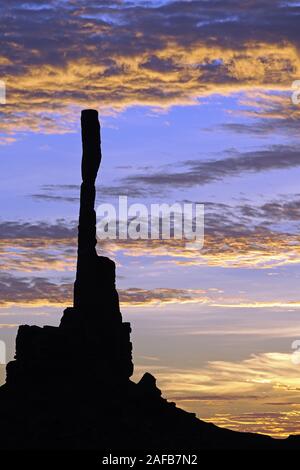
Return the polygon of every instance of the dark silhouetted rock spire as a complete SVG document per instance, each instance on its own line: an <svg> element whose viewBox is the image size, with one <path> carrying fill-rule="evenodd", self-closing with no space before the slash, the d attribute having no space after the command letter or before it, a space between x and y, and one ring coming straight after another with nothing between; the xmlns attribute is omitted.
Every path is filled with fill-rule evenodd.
<svg viewBox="0 0 300 470"><path fill-rule="evenodd" d="M96 229L95 196L96 192L95 187L95 183L101 160L100 135L100 127L98 119L98 112L95 110L84 110L81 115L82 135L82 146L83 150L81 170L82 177L78 234L78 255L76 279L74 289L74 307L82 309L92 308L95 316L101 315L101 322L106 320L109 322L117 321L121 322L121 316L119 308L118 294L115 288L115 263L108 258L102 256L98 256L95 248L97 243L96 236Z"/></svg>
<svg viewBox="0 0 300 470"><path fill-rule="evenodd" d="M101 151L100 128L98 117L98 112L95 110L83 110L81 116L82 148L83 149L81 168L82 182L81 186L80 203L79 223L78 232L78 268L80 268L80 262L86 258L91 258L96 255L96 251L95 247L97 242L96 237L96 216L94 208L95 202L95 183L101 160Z"/></svg>
<svg viewBox="0 0 300 470"><path fill-rule="evenodd" d="M96 243L95 182L101 161L100 130L97 110L84 110L81 117L83 154L81 167L82 177L78 234L78 254L76 279L74 287L74 306L65 309L59 328L47 326L42 328L35 326L20 326L17 337L15 360L7 365L7 384L25 384L30 387L38 381L47 384L55 379L59 382L62 389L77 381L79 369L87 368L85 375L88 384L106 381L112 385L125 383L132 374L133 370L130 336L131 329L129 323L123 323L119 307L118 294L115 287L115 263L107 257L99 256L96 251Z"/></svg>

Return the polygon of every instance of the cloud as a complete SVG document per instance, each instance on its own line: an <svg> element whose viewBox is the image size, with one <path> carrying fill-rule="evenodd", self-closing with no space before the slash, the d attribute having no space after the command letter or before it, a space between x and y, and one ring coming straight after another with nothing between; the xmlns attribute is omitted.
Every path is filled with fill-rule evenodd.
<svg viewBox="0 0 300 470"><path fill-rule="evenodd" d="M1 293L0 304L3 307L7 307L20 304L24 306L61 306L64 302L68 302L72 297L72 284L64 282L59 284L53 282L45 278L39 277L30 277L14 276L2 273L0 276L0 289Z"/></svg>
<svg viewBox="0 0 300 470"><path fill-rule="evenodd" d="M159 170L148 167L143 171L142 167L138 173L120 179L120 183L116 186L99 186L97 189L102 198L123 195L134 198L140 197L159 196L173 190L190 188L194 186L201 186L221 181L225 179L231 178L253 173L258 173L296 168L300 166L300 154L297 146L291 145L274 145L265 149L261 149L245 152L240 152L230 149L222 153L221 158L207 159L200 157L198 159L181 161L163 165ZM78 202L79 186L73 185L42 185L40 193L31 195L31 197L44 201Z"/></svg>
<svg viewBox="0 0 300 470"><path fill-rule="evenodd" d="M76 264L76 255L77 231L75 223L69 223L64 220L58 220L54 224L42 221L31 222L15 221L0 221L0 252L1 256L0 265L2 271L19 271L25 273L37 271L74 271Z"/></svg>
<svg viewBox="0 0 300 470"><path fill-rule="evenodd" d="M14 143L16 140L15 138L8 136L0 136L0 145L6 145Z"/></svg>
<svg viewBox="0 0 300 470"><path fill-rule="evenodd" d="M268 352L259 354L253 354L245 359L234 361L221 360L217 361L210 361L197 368L178 369L161 364L146 367L158 378L158 384L164 391L167 397L173 400L189 411L196 411L201 419L212 422L220 426L240 431L257 432L270 434L276 437L283 437L298 431L300 422L299 399L300 384L299 379L299 366L292 363L291 354L276 352ZM278 411L278 400L284 408ZM146 366L139 363L138 370L142 369Z"/></svg>
<svg viewBox="0 0 300 470"><path fill-rule="evenodd" d="M145 184L152 187L159 186L165 188L184 188L199 185L203 185L226 179L224 178L235 177L246 173L255 173L279 169L285 169L294 168L300 165L300 157L299 150L293 146L279 145L274 145L267 149L263 150L250 151L243 153L239 153L235 151L228 151L229 156L220 159L208 160L189 160L177 163L181 170L175 171L170 171L158 172L150 174L149 173L134 175L124 179L129 184ZM169 167L174 169L174 163Z"/></svg>
<svg viewBox="0 0 300 470"><path fill-rule="evenodd" d="M287 410L267 412L265 411L258 413L254 411L246 413L218 413L213 417L206 420L212 422L218 426L232 429L233 431L260 433L268 434L276 438L283 438L295 434L299 434L300 416L300 411L294 408L299 406L299 404L295 403L294 407L292 406ZM282 402L281 406L285 406Z"/></svg>
<svg viewBox="0 0 300 470"><path fill-rule="evenodd" d="M300 116L300 108L292 103L291 96L291 89L287 92L283 92L256 90L249 90L239 96L239 109L228 111L228 121L216 127L207 128L206 131L227 130L240 134L248 133L261 137L276 133L295 137L299 128ZM232 122L229 120L232 115Z"/></svg>
<svg viewBox="0 0 300 470"><path fill-rule="evenodd" d="M192 303L205 303L209 300L204 290L190 289L159 288L149 290L138 288L129 288L127 289L119 290L121 303L125 306L137 306L144 307L156 305L157 306L166 304L181 303L179 304Z"/></svg>
<svg viewBox="0 0 300 470"><path fill-rule="evenodd" d="M128 264L137 257L148 257L156 260L163 259L165 265L188 266L214 266L226 268L246 268L269 269L274 267L300 263L300 249L299 224L300 210L299 195L295 194L253 205L246 201L235 206L207 201L202 201L205 206L205 231L204 247L200 250L191 249L184 240L171 239L145 240L100 240L99 247L103 253L118 260L126 255ZM2 270L23 272L46 271L74 271L76 263L77 225L75 221L58 220L52 224L43 221L32 223L20 221L0 221L0 249Z"/></svg>
<svg viewBox="0 0 300 470"><path fill-rule="evenodd" d="M189 395L177 397L173 397L171 396L167 398L172 399L170 400L174 399L179 403L188 401L189 402L198 402L196 401L203 402L201 401L209 402L213 404L216 401L223 401L221 402L240 400L256 400L260 398L259 395L237 395L239 394L225 395L226 394L220 395L212 394L210 395Z"/></svg>
<svg viewBox="0 0 300 470"><path fill-rule="evenodd" d="M75 239L72 245L71 240L37 239L24 239L14 240L13 245L11 239L0 240L0 256L1 254L0 267L2 271L18 271L25 273L29 273L37 271L54 271L59 272L68 271L74 272L76 265L76 256Z"/></svg>
<svg viewBox="0 0 300 470"><path fill-rule="evenodd" d="M298 194L296 199L286 200L276 200L264 203L259 206L255 206L247 204L242 205L239 207L241 215L253 217L263 219L266 221L278 222L283 221L289 221L291 222L300 220L300 198Z"/></svg>
<svg viewBox="0 0 300 470"><path fill-rule="evenodd" d="M144 105L166 107L180 104L196 104L199 97L219 93L224 94L256 88L268 90L287 90L300 70L298 24L299 6L288 3L284 5L280 0L241 3L237 0L223 3L217 0L209 2L189 1L172 1L159 4L130 2L100 2L89 4L80 0L68 3L61 1L42 3L7 2L1 13L2 35L0 61L7 86L7 104L1 108L4 138L13 137L16 132L43 132L54 133L75 131L74 116L82 106L122 109L134 105Z"/></svg>
<svg viewBox="0 0 300 470"><path fill-rule="evenodd" d="M72 303L73 283L62 280L52 280L48 278L39 276L30 276L26 277L3 273L0 276L0 289L1 293L0 302L0 307L8 307L20 305L26 307L39 307L43 306L62 307ZM127 289L119 289L119 294L121 305L126 306L133 307L137 306L141 307L156 306L173 303L204 303L208 301L204 290L162 288L158 288L149 290L138 288L129 288Z"/></svg>
<svg viewBox="0 0 300 470"><path fill-rule="evenodd" d="M51 185L42 185L39 193L33 194L29 197L44 202L56 202L58 201L74 203L75 202L79 204L80 198L80 185ZM157 188L147 188L133 186L129 186L125 181L124 184L112 186L113 185L108 186L102 185L95 188L102 201L103 198L125 196L132 198L137 198L161 195L161 189ZM96 204L97 206L97 199Z"/></svg>
<svg viewBox="0 0 300 470"><path fill-rule="evenodd" d="M29 222L17 221L0 221L0 239L4 240L7 239L52 239L56 240L69 239L75 239L76 235L77 235L75 223L71 224L63 219L58 219L54 225L44 221Z"/></svg>
<svg viewBox="0 0 300 470"><path fill-rule="evenodd" d="M288 301L275 299L257 300L253 300L239 294L232 296L227 296L217 289L187 289L159 287L160 288L147 289L135 287L130 287L123 289L118 289L121 306L132 308L136 307L143 308L165 306L171 304L183 305L188 304L205 305L206 307L256 309L279 309L296 310L300 308L300 300L292 300ZM19 274L8 274L4 273L0 275L0 290L1 292L0 303L1 308L8 308L13 306L30 307L64 307L72 303L73 286L73 282L66 278L58 277L54 279L43 276L36 276L30 275L26 276ZM245 334L258 334L257 330L248 329ZM281 332L280 336L290 334L290 330ZM189 335L198 335L200 331L188 332ZM228 330L225 334L237 334L238 332ZM201 332L204 334L212 334L210 330ZM216 329L215 333L220 334Z"/></svg>

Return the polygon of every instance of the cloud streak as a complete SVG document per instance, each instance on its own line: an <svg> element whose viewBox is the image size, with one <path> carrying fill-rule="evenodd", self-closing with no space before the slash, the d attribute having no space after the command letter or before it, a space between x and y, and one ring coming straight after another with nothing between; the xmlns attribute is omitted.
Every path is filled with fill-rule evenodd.
<svg viewBox="0 0 300 470"><path fill-rule="evenodd" d="M165 366L161 364L151 366L147 365L148 369L157 377L159 385L165 392L167 396L189 411L196 411L202 419L212 422L220 426L242 431L266 433L278 437L285 437L292 433L298 433L300 420L299 401L299 366L292 363L290 354L275 352L255 354L239 361L211 361L198 368L183 370ZM147 366L139 364L139 370ZM281 410L278 410L278 401L280 401ZM245 402L249 411L245 412Z"/></svg>
<svg viewBox="0 0 300 470"><path fill-rule="evenodd" d="M134 287L123 289L118 289L121 306L131 308L139 307L140 308L159 307L174 304L183 305L188 304L205 305L205 307L255 309L271 309L296 310L300 309L300 300L287 301L272 299L261 300L259 301L245 298L245 296L238 295L234 296L227 296L217 289L187 289L158 287L160 288L147 289ZM0 275L0 288L1 294L0 303L0 307L5 308L9 308L13 306L28 307L58 307L62 308L72 304L73 292L73 283L65 279L55 279L39 276L27 276L7 274L4 273ZM251 335L251 329L247 332ZM194 334L200 333L195 331Z"/></svg>
<svg viewBox="0 0 300 470"><path fill-rule="evenodd" d="M298 149L292 146L279 145L275 145L267 149L241 153L229 151L232 155L224 158L211 160L190 160L183 162L177 164L180 170L159 172L134 175L126 178L125 181L129 184L145 184L152 187L159 186L163 188L187 188L197 185L203 185L229 178L251 173L257 173L274 170L294 168L300 166L300 155ZM174 164L170 167L174 169Z"/></svg>
<svg viewBox="0 0 300 470"><path fill-rule="evenodd" d="M165 265L188 266L213 266L227 268L252 268L263 269L300 263L300 239L299 234L300 209L299 195L283 196L279 199L270 200L256 206L247 202L233 206L203 201L205 206L205 234L204 247L199 251L188 247L185 240L170 239L166 240L130 240L101 240L98 247L102 252L117 259L121 256L126 256L128 264L138 256L164 260ZM71 272L76 268L76 242L77 232L76 223L72 221L58 220L54 225L44 222L28 223L20 221L1 221L0 226L0 237L1 269L8 271L28 272L43 271Z"/></svg>

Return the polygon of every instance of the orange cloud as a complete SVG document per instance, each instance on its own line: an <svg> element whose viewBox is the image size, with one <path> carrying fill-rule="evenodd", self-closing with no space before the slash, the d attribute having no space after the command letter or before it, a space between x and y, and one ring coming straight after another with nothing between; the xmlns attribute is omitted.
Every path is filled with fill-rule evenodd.
<svg viewBox="0 0 300 470"><path fill-rule="evenodd" d="M17 132L30 132L61 133L74 131L77 124L73 118L81 107L99 107L105 115L111 108L118 111L134 105L145 105L158 108L166 108L176 105L189 105L198 104L198 98L214 94L228 94L256 89L273 90L289 90L292 82L300 73L300 58L293 44L275 45L248 43L243 52L219 47L210 47L200 42L186 48L173 41L164 41L164 47L153 54L161 63L172 64L161 69L152 69L153 53L145 52L130 56L114 52L109 59L114 62L116 73L109 73L112 66L106 66L91 60L87 57L69 61L62 65L42 64L26 67L22 73L15 75L8 74L4 77L7 85L7 104L1 108L5 116L2 122L2 143L9 143L13 137L6 136ZM211 76L199 65L218 62L223 63L218 75ZM58 125L56 118L58 113L60 116Z"/></svg>
<svg viewBox="0 0 300 470"><path fill-rule="evenodd" d="M5 117L2 121L3 135L20 131L57 133L72 131L74 127L74 107L91 106L99 108L120 110L133 105L144 105L163 108L175 105L196 104L199 97L257 89L268 90L288 90L293 80L299 77L299 43L297 34L298 20L294 6L275 0L261 5L256 2L243 3L235 1L225 6L216 1L204 2L168 2L157 5L138 5L133 2L130 6L125 2L98 2L92 6L77 0L73 0L67 9L64 2L50 2L48 9L39 8L35 3L25 4L6 3L3 13L2 46L0 60L4 80L7 84L7 105L0 108ZM39 31L39 42L33 35L33 31ZM59 127L56 121L59 114Z"/></svg>
<svg viewBox="0 0 300 470"><path fill-rule="evenodd" d="M300 264L300 239L298 235L284 234L273 232L264 232L260 233L254 230L246 235L225 235L221 238L216 235L205 234L204 247L200 250L196 250L189 247L184 240L171 239L167 240L112 240L101 241L101 250L109 255L117 258L120 254L130 257L137 257L144 256L159 259L164 256L164 265L176 264L178 266L217 266L227 268L247 268L268 269L280 266ZM13 241L9 238L0 240L1 268L6 270L31 272L40 270L69 271L74 270L76 263L76 238L61 239L33 238L20 238Z"/></svg>
<svg viewBox="0 0 300 470"><path fill-rule="evenodd" d="M271 352L251 356L243 360L238 361L211 361L198 368L181 370L159 364L149 365L141 362L136 369L136 374L147 368L157 376L159 386L163 389L167 397L189 411L196 411L201 419L213 422L218 425L240 431L267 433L276 437L285 437L292 433L298 432L300 421L300 390L299 365L293 364L291 354Z"/></svg>
<svg viewBox="0 0 300 470"><path fill-rule="evenodd" d="M274 233L258 234L253 231L253 235L243 236L225 236L221 239L215 236L205 235L204 247L200 251L191 249L185 246L185 241L179 240L130 240L126 242L119 241L106 243L106 249L111 252L122 252L128 256L169 257L165 264L174 263L178 265L218 266L228 268L250 268L267 269L279 266L294 264L299 264L300 260L300 237L296 235L283 235L279 233Z"/></svg>

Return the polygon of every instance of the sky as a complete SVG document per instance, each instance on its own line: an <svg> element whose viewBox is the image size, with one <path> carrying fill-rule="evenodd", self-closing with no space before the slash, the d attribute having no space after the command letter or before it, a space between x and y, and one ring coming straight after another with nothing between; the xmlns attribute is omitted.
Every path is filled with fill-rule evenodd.
<svg viewBox="0 0 300 470"><path fill-rule="evenodd" d="M300 358L292 344L300 338L300 247L299 134L300 106L291 102L292 83L300 78L300 2L271 0L111 1L60 0L31 2L1 0L0 80L6 84L6 104L0 104L0 339L6 343L8 360L13 359L16 331L20 324L58 325L64 308L71 305L76 262L76 229L78 216L81 154L80 111L86 108L97 108L100 117L103 157L97 183L97 204L108 202L116 204L119 195L127 195L129 203L203 203L205 208L205 241L202 250L191 250L180 240L122 240L98 242L98 252L111 257L117 264L117 283L124 320L132 322L135 370L133 379L138 380L146 370L153 373L164 396L203 419L234 430L260 432L280 438L300 431ZM5 369L1 366L1 383L5 378Z"/></svg>

